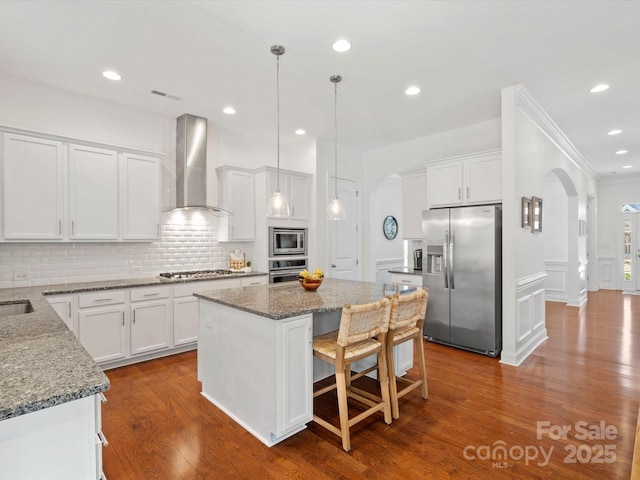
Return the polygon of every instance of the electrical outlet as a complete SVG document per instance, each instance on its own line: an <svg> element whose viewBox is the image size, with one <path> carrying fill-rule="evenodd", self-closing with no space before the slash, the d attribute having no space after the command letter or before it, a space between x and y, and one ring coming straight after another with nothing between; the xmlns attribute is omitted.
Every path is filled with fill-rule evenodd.
<svg viewBox="0 0 640 480"><path fill-rule="evenodd" d="M16 281L26 281L30 279L30 275L29 272L14 272L13 276L13 280Z"/></svg>

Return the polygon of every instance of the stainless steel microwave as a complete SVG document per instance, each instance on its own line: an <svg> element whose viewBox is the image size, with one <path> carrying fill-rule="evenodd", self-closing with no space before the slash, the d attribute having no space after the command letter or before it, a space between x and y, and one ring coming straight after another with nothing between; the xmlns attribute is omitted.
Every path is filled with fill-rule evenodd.
<svg viewBox="0 0 640 480"><path fill-rule="evenodd" d="M304 228L293 228L269 227L269 249L270 257L282 255L307 255L307 241L308 229Z"/></svg>

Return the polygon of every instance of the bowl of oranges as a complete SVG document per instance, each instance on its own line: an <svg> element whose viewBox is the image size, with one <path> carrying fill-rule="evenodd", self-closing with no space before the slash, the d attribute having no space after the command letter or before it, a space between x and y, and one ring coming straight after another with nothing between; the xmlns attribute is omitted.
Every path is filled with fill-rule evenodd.
<svg viewBox="0 0 640 480"><path fill-rule="evenodd" d="M318 289L322 282L324 277L324 273L321 269L317 269L312 273L306 270L302 270L298 275L298 281L303 288L307 291L314 291Z"/></svg>

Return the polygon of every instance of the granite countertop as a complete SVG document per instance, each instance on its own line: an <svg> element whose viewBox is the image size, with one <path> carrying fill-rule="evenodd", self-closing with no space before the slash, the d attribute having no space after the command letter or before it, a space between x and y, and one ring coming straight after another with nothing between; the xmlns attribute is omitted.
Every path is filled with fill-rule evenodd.
<svg viewBox="0 0 640 480"><path fill-rule="evenodd" d="M157 277L149 278L52 285L47 286L0 289L0 304L16 303L27 299L31 304L34 311L24 314L0 317L0 421L106 391L110 387L108 378L49 304L44 295L63 294L181 283L266 275L260 271L227 275L209 279L195 279L161 280Z"/></svg>
<svg viewBox="0 0 640 480"><path fill-rule="evenodd" d="M388 272L390 273L405 274L409 274L413 275L422 276L423 272L423 270L419 270L409 267L400 267L398 268L394 268L389 270Z"/></svg>
<svg viewBox="0 0 640 480"><path fill-rule="evenodd" d="M109 387L109 380L58 315L50 306L40 291L36 288L0 290L0 303L10 303L19 300L28 300L35 311L25 314L0 317L0 421L106 391Z"/></svg>
<svg viewBox="0 0 640 480"><path fill-rule="evenodd" d="M380 284L348 280L325 278L321 286L314 292L305 290L296 282L289 282L277 284L262 285L236 289L228 289L194 294L196 297L276 320L287 318L307 313L340 311L345 303L349 303L353 305L374 302L391 293L392 286Z"/></svg>

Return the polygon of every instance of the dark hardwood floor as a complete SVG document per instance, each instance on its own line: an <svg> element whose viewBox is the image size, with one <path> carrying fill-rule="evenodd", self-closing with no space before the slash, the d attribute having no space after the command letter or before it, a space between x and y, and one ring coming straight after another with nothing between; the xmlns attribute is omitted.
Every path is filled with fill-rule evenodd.
<svg viewBox="0 0 640 480"><path fill-rule="evenodd" d="M196 378L196 351L107 371L111 384L103 410L103 429L111 445L104 449L104 470L108 480L135 479L476 479L629 479L640 398L640 374L636 367L640 359L640 296L628 296L611 290L590 294L587 306L580 309L547 302L548 340L518 368L500 364L498 360L426 342L426 357L430 399L424 401L416 390L400 401L401 418L387 426L378 415L358 424L352 432L352 452L344 453L339 438L312 423L301 433L269 449L200 395L200 385ZM338 413L329 394L315 408ZM564 438L552 437L564 424L571 427ZM591 436L580 438L585 429ZM506 450L502 459L493 457ZM544 430L536 422L547 422Z"/></svg>

